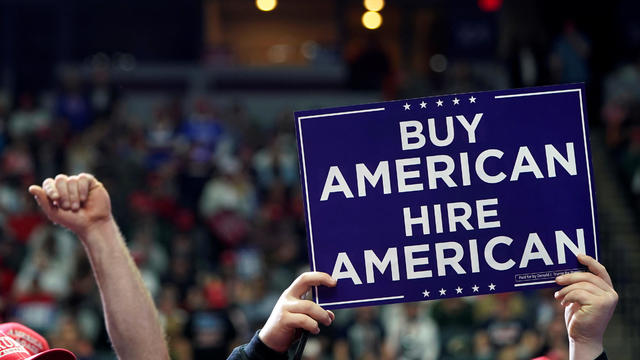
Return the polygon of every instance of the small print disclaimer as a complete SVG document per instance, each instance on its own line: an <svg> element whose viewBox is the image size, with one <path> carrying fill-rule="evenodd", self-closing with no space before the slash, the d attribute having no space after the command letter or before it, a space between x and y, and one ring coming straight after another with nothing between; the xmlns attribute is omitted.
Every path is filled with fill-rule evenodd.
<svg viewBox="0 0 640 360"><path fill-rule="evenodd" d="M558 276L566 274L575 272L584 271L584 269L575 268L573 269L555 270L551 271L539 272L534 273L516 274L515 277L515 283L529 282L533 282L549 280L554 280Z"/></svg>

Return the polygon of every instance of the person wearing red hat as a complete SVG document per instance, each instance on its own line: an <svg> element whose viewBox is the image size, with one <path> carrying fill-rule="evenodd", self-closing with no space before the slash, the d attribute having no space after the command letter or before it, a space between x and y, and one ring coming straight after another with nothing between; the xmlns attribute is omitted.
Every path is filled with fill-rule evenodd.
<svg viewBox="0 0 640 360"><path fill-rule="evenodd" d="M50 350L48 343L45 338L35 331L24 325L13 322L9 322L0 324L0 332L10 337L21 345L30 355L34 355ZM62 353L71 353L68 351L63 349ZM62 358L64 359L71 358L67 357Z"/></svg>
<svg viewBox="0 0 640 360"><path fill-rule="evenodd" d="M34 331L20 324L14 323L0 324L0 360L76 360L75 355L69 351L64 349L50 349L45 339ZM19 340L23 339L26 346Z"/></svg>
<svg viewBox="0 0 640 360"><path fill-rule="evenodd" d="M71 176L61 174L53 178L45 179L41 186L33 185L29 187L29 191L35 198L41 209L51 221L67 228L76 234L83 245L88 257L100 292L108 335L118 358L124 360L169 360L168 350L155 306L128 251L118 227L112 215L109 195L103 185L90 174L82 174ZM20 354L20 352L9 349L10 354ZM0 360L14 360L10 357L5 358L0 355ZM54 357L44 357L39 359L59 359ZM25 359L29 357L17 357L14 359ZM71 358L58 358L62 360Z"/></svg>

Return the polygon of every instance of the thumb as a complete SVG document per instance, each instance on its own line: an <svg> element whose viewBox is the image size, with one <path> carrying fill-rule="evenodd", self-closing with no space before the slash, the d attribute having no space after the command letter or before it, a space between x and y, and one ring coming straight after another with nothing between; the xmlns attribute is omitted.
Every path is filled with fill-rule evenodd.
<svg viewBox="0 0 640 360"><path fill-rule="evenodd" d="M31 185L28 189L29 193L33 195L36 201L41 208L46 214L50 214L53 210L53 207L46 193L42 187L35 185Z"/></svg>

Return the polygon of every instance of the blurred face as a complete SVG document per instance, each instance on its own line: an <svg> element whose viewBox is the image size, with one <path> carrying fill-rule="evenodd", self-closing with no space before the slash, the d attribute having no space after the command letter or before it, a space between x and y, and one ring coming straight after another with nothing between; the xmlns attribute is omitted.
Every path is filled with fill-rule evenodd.
<svg viewBox="0 0 640 360"><path fill-rule="evenodd" d="M371 321L374 317L375 316L374 309L373 307L363 307L361 308L357 308L356 311L356 318L361 322L367 322Z"/></svg>
<svg viewBox="0 0 640 360"><path fill-rule="evenodd" d="M40 270L45 270L48 266L49 262L48 258L45 253L41 252L39 252L35 254L34 259L34 263L36 267Z"/></svg>
<svg viewBox="0 0 640 360"><path fill-rule="evenodd" d="M414 303L407 303L404 305L406 314L408 318L413 319L417 317L418 315L418 305Z"/></svg>
<svg viewBox="0 0 640 360"><path fill-rule="evenodd" d="M497 315L499 319L503 320L507 320L512 318L512 312L509 306L508 301L504 300L502 300L498 302L497 307Z"/></svg>
<svg viewBox="0 0 640 360"><path fill-rule="evenodd" d="M176 307L177 303L177 292L175 287L168 286L162 289L162 291L159 302L158 306L162 312L169 312Z"/></svg>
<svg viewBox="0 0 640 360"><path fill-rule="evenodd" d="M62 327L61 325L60 335L64 342L71 342L77 340L79 336L78 337L78 332L76 327L74 323L70 320L63 322Z"/></svg>
<svg viewBox="0 0 640 360"><path fill-rule="evenodd" d="M204 298L202 289L196 286L190 288L188 292L186 301L188 308L193 310L202 309L204 306Z"/></svg>

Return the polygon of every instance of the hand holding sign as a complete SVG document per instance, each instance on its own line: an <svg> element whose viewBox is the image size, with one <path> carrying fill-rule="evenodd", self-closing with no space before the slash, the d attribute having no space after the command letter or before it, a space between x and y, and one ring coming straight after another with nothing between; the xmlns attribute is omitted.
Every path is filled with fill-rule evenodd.
<svg viewBox="0 0 640 360"><path fill-rule="evenodd" d="M265 325L259 335L262 342L272 349L279 352L285 352L296 338L299 329L303 329L315 334L319 333L318 322L327 326L331 324L335 317L333 312L325 310L310 300L300 299L313 286L322 286L334 287L337 282L327 274L319 272L308 272L301 275L283 292Z"/></svg>
<svg viewBox="0 0 640 360"><path fill-rule="evenodd" d="M618 300L618 295L614 289L609 275L605 267L588 255L579 255L578 259L582 264L587 266L590 272L579 272L560 276L556 279L557 283L566 286L554 294L555 298L560 300L565 309L565 320L570 342L571 359L594 359L603 352L603 334L614 311Z"/></svg>

